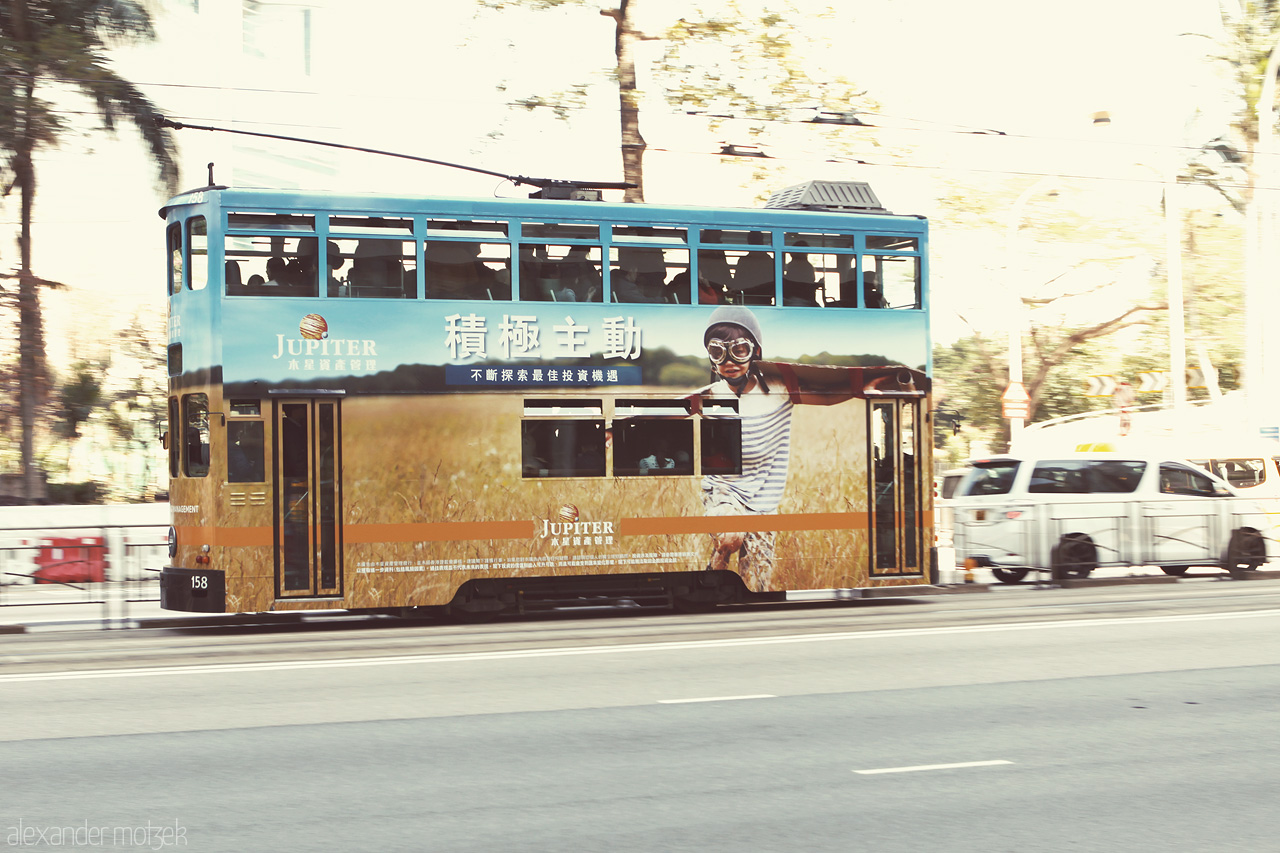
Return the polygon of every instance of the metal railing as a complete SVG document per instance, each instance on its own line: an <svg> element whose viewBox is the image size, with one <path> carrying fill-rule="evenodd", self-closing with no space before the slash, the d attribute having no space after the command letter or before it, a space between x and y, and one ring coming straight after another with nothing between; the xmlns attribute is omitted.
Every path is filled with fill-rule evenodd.
<svg viewBox="0 0 1280 853"><path fill-rule="evenodd" d="M68 613L68 619L97 619L106 627L124 627L129 623L131 606L159 603L159 572L167 558L167 527L155 525L80 525L0 530L0 621L10 622L19 608L41 608L38 621L57 621L56 612Z"/></svg>

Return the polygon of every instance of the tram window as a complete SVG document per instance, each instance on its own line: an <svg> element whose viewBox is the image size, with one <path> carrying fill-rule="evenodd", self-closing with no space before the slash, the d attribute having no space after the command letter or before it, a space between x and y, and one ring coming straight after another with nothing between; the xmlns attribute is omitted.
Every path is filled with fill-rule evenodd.
<svg viewBox="0 0 1280 853"><path fill-rule="evenodd" d="M852 251L855 247L853 235L830 234L798 232L785 232L784 237L784 245L789 246L806 246L812 249L843 249Z"/></svg>
<svg viewBox="0 0 1280 853"><path fill-rule="evenodd" d="M733 277L726 300L736 304L757 305L773 305L776 292L776 273L774 259L774 253L765 251L727 251L725 256L732 269Z"/></svg>
<svg viewBox="0 0 1280 853"><path fill-rule="evenodd" d="M747 245L771 245L771 239L770 232L720 229L703 229L699 235L700 242L704 244Z"/></svg>
<svg viewBox="0 0 1280 853"><path fill-rule="evenodd" d="M332 216L329 221L329 231L331 235L357 234L371 236L375 235L396 239L411 239L414 233L413 219L374 217Z"/></svg>
<svg viewBox="0 0 1280 853"><path fill-rule="evenodd" d="M615 476L652 476L693 475L694 437L689 398L663 399L616 399L612 426Z"/></svg>
<svg viewBox="0 0 1280 853"><path fill-rule="evenodd" d="M167 347L167 373L169 377L174 377L181 376L183 369L182 344L174 344Z"/></svg>
<svg viewBox="0 0 1280 853"><path fill-rule="evenodd" d="M265 481L265 456L264 421L229 421L227 425L227 482L232 483L256 483Z"/></svg>
<svg viewBox="0 0 1280 853"><path fill-rule="evenodd" d="M522 473L525 478L585 477L603 477L605 473L605 455L606 433L604 421L591 419L540 419L523 421L521 425Z"/></svg>
<svg viewBox="0 0 1280 853"><path fill-rule="evenodd" d="M236 416L261 416L261 400L238 400L234 399L229 402L229 410L231 415Z"/></svg>
<svg viewBox="0 0 1280 853"><path fill-rule="evenodd" d="M319 275L316 266L316 238L291 236L283 234L264 234L260 235L228 235L224 245L225 269L225 291L227 296L316 296ZM337 243L328 240L326 258L330 282L336 289L338 282L333 272L348 263Z"/></svg>
<svg viewBox="0 0 1280 853"><path fill-rule="evenodd" d="M903 405L900 409L900 428L901 458L900 481L902 485L901 518L903 553L903 567L908 568L918 566L918 551L920 507L918 501L920 472L917 467L918 454L916 444L916 408L911 405Z"/></svg>
<svg viewBox="0 0 1280 853"><path fill-rule="evenodd" d="M179 459L181 442L179 438L181 434L178 406L178 398L170 397L168 401L168 431L166 437L166 444L169 460L169 475L176 478L179 474Z"/></svg>
<svg viewBox="0 0 1280 853"><path fill-rule="evenodd" d="M188 247L189 251L188 286L191 290L203 290L208 283L209 269L207 225L205 218L201 216L196 216L188 220L187 227Z"/></svg>
<svg viewBox="0 0 1280 853"><path fill-rule="evenodd" d="M558 417L573 416L602 417L603 409L603 402L598 399L582 399L552 397L548 398L533 398L525 400L523 413L527 416L549 416Z"/></svg>
<svg viewBox="0 0 1280 853"><path fill-rule="evenodd" d="M433 218L428 222L427 237L445 237L484 241L490 241L500 239L505 240L508 235L508 224L502 221L443 219Z"/></svg>
<svg viewBox="0 0 1280 853"><path fill-rule="evenodd" d="M598 302L603 301L603 284L601 272L602 249L598 246L535 244L522 244L520 248L520 297L525 301Z"/></svg>
<svg viewBox="0 0 1280 853"><path fill-rule="evenodd" d="M660 248L655 246L630 246L624 245L611 248L611 262L610 285L611 301L625 303L689 303L691 296L689 265L689 251L685 249Z"/></svg>
<svg viewBox="0 0 1280 853"><path fill-rule="evenodd" d="M415 244L410 241L365 238L335 240L339 250L337 258L343 262L335 268L331 264L329 296L349 296L359 298L417 298Z"/></svg>
<svg viewBox="0 0 1280 853"><path fill-rule="evenodd" d="M174 223L168 229L168 242L170 262L169 267L169 293L174 294L178 293L182 290L184 265L182 243L182 228L180 223Z"/></svg>
<svg viewBox="0 0 1280 853"><path fill-rule="evenodd" d="M228 227L233 230L267 230L272 231L315 232L315 216L307 214L285 214L229 212L228 217Z"/></svg>
<svg viewBox="0 0 1280 853"><path fill-rule="evenodd" d="M784 259L783 278L783 306L819 307L831 301L838 301L840 292L840 270L836 259L843 256L811 254L803 240L798 245L789 250ZM851 263L855 256L845 256Z"/></svg>
<svg viewBox="0 0 1280 853"><path fill-rule="evenodd" d="M638 417L615 419L613 423L614 476L685 476L694 474L693 463L693 420L689 418L679 419Z"/></svg>
<svg viewBox="0 0 1280 853"><path fill-rule="evenodd" d="M612 229L613 243L636 244L684 244L687 240L687 229L679 227L614 225Z"/></svg>
<svg viewBox="0 0 1280 853"><path fill-rule="evenodd" d="M741 421L736 418L723 417L701 419L701 473L712 475L738 475L742 473L741 458Z"/></svg>
<svg viewBox="0 0 1280 853"><path fill-rule="evenodd" d="M182 432L183 454L183 473L190 477L206 477L209 469L209 436L208 399L206 394L187 394L182 398L183 412L183 428Z"/></svg>
<svg viewBox="0 0 1280 853"><path fill-rule="evenodd" d="M881 307L903 309L920 308L920 259L912 256L863 256L864 291L868 303L865 307ZM878 296L882 303L878 306L871 302Z"/></svg>
<svg viewBox="0 0 1280 853"><path fill-rule="evenodd" d="M866 240L866 249L870 252L919 252L918 238L904 236L890 235L867 235Z"/></svg>
<svg viewBox="0 0 1280 853"><path fill-rule="evenodd" d="M539 240L553 241L566 240L582 240L600 243L600 226L596 224L574 223L548 223L526 222L521 225L521 236L525 239L533 238Z"/></svg>
<svg viewBox="0 0 1280 853"><path fill-rule="evenodd" d="M698 303L703 304L717 304L725 301L732 283L732 274L723 250L717 249L700 249L697 253Z"/></svg>
<svg viewBox="0 0 1280 853"><path fill-rule="evenodd" d="M869 439L872 463L871 479L873 499L873 524L874 570L893 569L898 565L896 527L899 480L898 459L892 438L894 427L894 404L877 402L872 405Z"/></svg>

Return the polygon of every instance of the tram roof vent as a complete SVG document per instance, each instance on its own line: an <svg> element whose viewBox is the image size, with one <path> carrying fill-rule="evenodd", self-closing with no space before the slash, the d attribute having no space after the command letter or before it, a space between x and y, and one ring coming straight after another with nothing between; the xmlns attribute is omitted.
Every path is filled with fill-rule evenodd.
<svg viewBox="0 0 1280 853"><path fill-rule="evenodd" d="M814 180L774 192L765 204L765 208L801 210L823 210L856 213L890 213L882 205L868 183L853 181L824 181Z"/></svg>

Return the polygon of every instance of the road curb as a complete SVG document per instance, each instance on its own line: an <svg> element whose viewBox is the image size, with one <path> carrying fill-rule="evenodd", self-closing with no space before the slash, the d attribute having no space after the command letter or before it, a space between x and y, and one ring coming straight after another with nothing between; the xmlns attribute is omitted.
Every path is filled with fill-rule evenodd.
<svg viewBox="0 0 1280 853"><path fill-rule="evenodd" d="M1175 576L1142 576L1138 577L1108 578L1069 578L1048 582L1061 588L1070 589L1109 586L1156 584L1169 584L1178 582L1179 578Z"/></svg>

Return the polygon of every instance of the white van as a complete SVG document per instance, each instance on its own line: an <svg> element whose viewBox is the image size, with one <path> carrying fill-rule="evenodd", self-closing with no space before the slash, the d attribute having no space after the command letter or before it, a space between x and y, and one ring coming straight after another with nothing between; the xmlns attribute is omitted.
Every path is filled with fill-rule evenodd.
<svg viewBox="0 0 1280 853"><path fill-rule="evenodd" d="M1260 567L1274 550L1272 524L1261 502L1244 496L1228 483L1186 461L1111 454L1066 454L1027 458L1004 456L975 460L950 501L954 516L954 547L957 566L973 559L975 565L989 567L998 580L1011 584L1022 580L1031 571L1050 571L1055 578L1086 577L1099 566L1158 566L1171 575L1182 575L1192 566L1219 566L1235 574Z"/></svg>
<svg viewBox="0 0 1280 853"><path fill-rule="evenodd" d="M948 470L935 478L934 489L935 529L935 541L940 546L947 546L951 544L954 524L951 500L964 476L970 470L966 467Z"/></svg>

